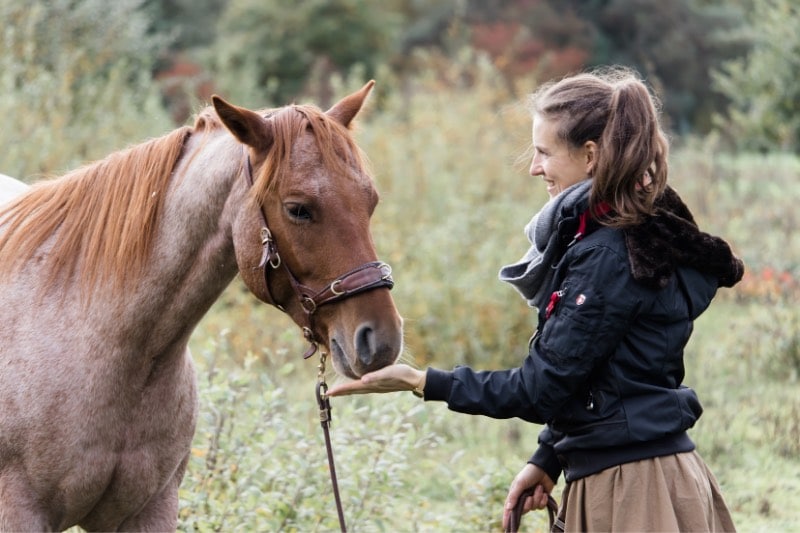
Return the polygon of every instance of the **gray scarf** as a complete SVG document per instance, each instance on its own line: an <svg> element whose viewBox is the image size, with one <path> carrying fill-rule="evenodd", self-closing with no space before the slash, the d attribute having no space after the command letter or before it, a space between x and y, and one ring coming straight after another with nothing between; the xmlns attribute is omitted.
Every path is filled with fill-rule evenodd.
<svg viewBox="0 0 800 533"><path fill-rule="evenodd" d="M565 212L570 213L581 202L588 198L592 180L588 179L571 186L547 202L525 227L525 234L532 245L522 258L515 263L504 267L499 271L499 279L509 283L525 298L531 307L537 307L546 304L545 298L549 298L549 290L554 272L552 265L556 260L558 232L558 226Z"/></svg>

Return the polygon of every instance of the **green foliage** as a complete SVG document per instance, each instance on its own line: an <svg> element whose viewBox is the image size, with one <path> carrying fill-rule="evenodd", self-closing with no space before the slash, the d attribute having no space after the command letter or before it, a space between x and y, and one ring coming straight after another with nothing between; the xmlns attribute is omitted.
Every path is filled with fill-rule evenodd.
<svg viewBox="0 0 800 533"><path fill-rule="evenodd" d="M5 126L0 129L0 171L20 178L39 173L62 172L87 160L97 158L140 139L142 132L161 133L171 126L162 108L157 87L150 81L150 69L156 49L164 44L162 39L146 35L148 21L139 11L140 0L122 0L110 3L102 0L55 0L51 2L11 2L4 0L0 4L0 17L4 22L0 35L0 90L5 95L0 101L0 110Z"/></svg>
<svg viewBox="0 0 800 533"><path fill-rule="evenodd" d="M216 40L216 22L226 3L226 0L142 0L142 6L149 15L151 21L152 33L159 35L171 35L170 49L184 51L198 47L211 45Z"/></svg>
<svg viewBox="0 0 800 533"><path fill-rule="evenodd" d="M272 378L272 369L250 356L239 366L222 331L217 338L209 336L195 342L195 358L199 366L201 412L190 464L181 490L180 531L331 531L338 527L325 450L314 395L314 375L305 369ZM508 465L519 463L502 445L492 444L493 453L465 464L467 440L476 428L453 427L445 410L427 406L409 394L390 399L353 398L334 402L332 440L346 521L351 531L474 530L497 530L508 481L514 472Z"/></svg>
<svg viewBox="0 0 800 533"><path fill-rule="evenodd" d="M577 0L572 3L590 25L589 33L595 35L591 65L622 64L633 67L642 73L664 98L664 113L669 117L669 128L684 134L692 132L709 132L712 113L720 111L725 102L711 89L710 72L725 60L736 57L745 50L748 43L737 29L741 27L742 12L728 1L676 0L666 2L659 0L617 0L609 2L597 2L589 0Z"/></svg>
<svg viewBox="0 0 800 533"><path fill-rule="evenodd" d="M750 25L754 47L746 57L729 60L714 76L715 87L731 101L726 116L718 117L717 122L720 133L737 149L766 151L771 150L785 150L800 153L800 90L795 77L800 69L800 35L797 30L800 19L800 6L793 0L753 0L753 9Z"/></svg>
<svg viewBox="0 0 800 533"><path fill-rule="evenodd" d="M364 0L317 0L264 2L259 0L236 0L228 3L219 21L217 46L210 53L210 61L219 76L218 81L223 92L234 100L255 106L268 104L281 105L292 101L302 94L309 79L314 78L323 85L332 73L344 73L357 64L363 65L369 75L392 46L397 29L397 20L384 5Z"/></svg>
<svg viewBox="0 0 800 533"><path fill-rule="evenodd" d="M214 32L218 39L208 48L204 62L216 73L220 90L233 99L251 105L282 105L306 94L328 105L331 94L328 80L332 73L346 75L359 64L370 78L381 63L410 74L416 67L409 57L414 49L445 51L449 56L468 45L489 53L500 75L512 82L532 75L547 78L597 65L622 64L638 69L663 94L671 128L682 133L710 131L712 114L721 112L728 101L713 90L709 74L726 60L738 57L750 46L747 33L742 31L742 10L726 1L676 0L617 0L606 3L586 0L527 2L509 0L500 2L458 1L424 3L411 0L394 0L378 3L361 0L305 0L301 2L238 0L228 3ZM162 3L178 6L176 0ZM191 12L182 8L184 18Z"/></svg>
<svg viewBox="0 0 800 533"><path fill-rule="evenodd" d="M672 129L681 133L710 131L712 113L722 111L725 101L712 91L709 72L727 59L735 58L746 50L749 44L739 29L742 25L742 10L729 0L609 0L550 0L531 2L504 0L492 2L471 0L464 15L472 30L472 44L490 52L503 71L520 74L535 71L545 78L558 77L588 67L618 64L637 68L664 97L664 110Z"/></svg>

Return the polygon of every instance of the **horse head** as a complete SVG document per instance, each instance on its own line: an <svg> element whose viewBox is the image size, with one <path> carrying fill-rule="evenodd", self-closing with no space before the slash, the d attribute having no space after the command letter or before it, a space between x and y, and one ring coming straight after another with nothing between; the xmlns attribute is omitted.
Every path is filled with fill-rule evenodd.
<svg viewBox="0 0 800 533"><path fill-rule="evenodd" d="M283 310L302 328L314 347L318 342L332 355L334 367L339 374L353 378L393 363L402 351L402 322L389 291L393 283L388 266L378 261L368 225L379 199L374 182L348 129L375 83L370 82L359 91L347 96L325 113L313 106L292 106L259 112L232 105L215 95L212 102L222 123L244 147L242 167L251 184L248 198L233 225L233 238L237 262L242 279L256 297Z"/></svg>

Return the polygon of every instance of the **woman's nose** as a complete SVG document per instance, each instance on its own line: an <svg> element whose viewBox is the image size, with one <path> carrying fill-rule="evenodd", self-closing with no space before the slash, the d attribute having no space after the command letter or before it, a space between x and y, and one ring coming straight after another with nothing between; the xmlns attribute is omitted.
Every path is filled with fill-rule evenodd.
<svg viewBox="0 0 800 533"><path fill-rule="evenodd" d="M540 163L539 162L537 157L533 157L529 171L529 172L531 176L535 176L543 174L543 170Z"/></svg>

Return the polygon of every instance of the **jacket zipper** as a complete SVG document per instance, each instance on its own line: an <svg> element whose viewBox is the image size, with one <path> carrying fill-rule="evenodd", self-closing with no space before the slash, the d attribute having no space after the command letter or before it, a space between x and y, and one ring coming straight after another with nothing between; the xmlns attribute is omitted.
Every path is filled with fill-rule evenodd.
<svg viewBox="0 0 800 533"><path fill-rule="evenodd" d="M556 306L559 302L565 293L565 289L561 289L552 293L548 304L546 308L545 315L545 320L549 319L555 309Z"/></svg>

